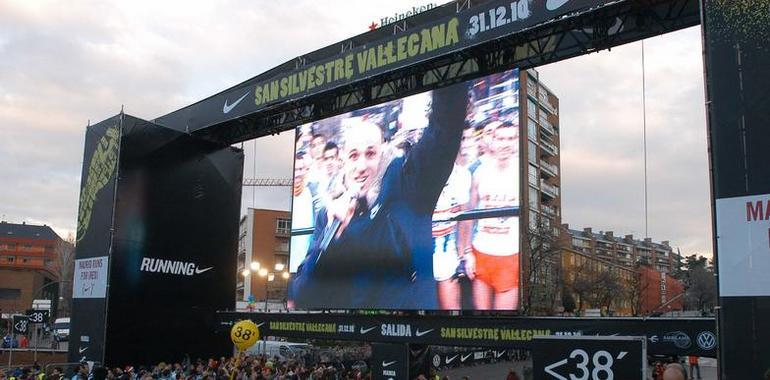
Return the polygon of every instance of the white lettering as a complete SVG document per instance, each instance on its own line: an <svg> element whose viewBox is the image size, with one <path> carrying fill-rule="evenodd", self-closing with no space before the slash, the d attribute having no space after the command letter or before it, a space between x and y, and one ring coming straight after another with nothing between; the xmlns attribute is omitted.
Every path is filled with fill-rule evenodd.
<svg viewBox="0 0 770 380"><path fill-rule="evenodd" d="M142 260L139 270L144 272L163 273L177 275L192 276L206 272L214 267L210 267L200 270L196 264L191 262L176 261L172 260L167 260L144 257Z"/></svg>
<svg viewBox="0 0 770 380"><path fill-rule="evenodd" d="M381 324L381 335L386 336L408 337L412 337L411 326L406 324Z"/></svg>
<svg viewBox="0 0 770 380"><path fill-rule="evenodd" d="M140 267L140 271L150 271L150 264L152 260L151 258L146 258L146 257L142 259L142 262Z"/></svg>

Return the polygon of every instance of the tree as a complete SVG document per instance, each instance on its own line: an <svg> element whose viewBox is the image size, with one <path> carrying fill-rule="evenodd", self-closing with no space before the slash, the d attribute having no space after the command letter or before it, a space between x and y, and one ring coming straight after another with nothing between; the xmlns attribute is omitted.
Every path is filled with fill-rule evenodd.
<svg viewBox="0 0 770 380"><path fill-rule="evenodd" d="M577 307L575 311L579 313L583 311L586 300L590 303L592 298L592 294L595 288L595 268L596 262L589 258L578 266L573 268L573 272L571 279L567 285L571 291L577 298Z"/></svg>
<svg viewBox="0 0 770 380"><path fill-rule="evenodd" d="M562 287L562 277L560 271L561 244L551 225L550 220L533 213L531 217L538 219L536 225L529 228L526 238L528 251L528 257L526 271L525 295L523 309L525 314L540 313L551 314L560 298L560 291Z"/></svg>
<svg viewBox="0 0 770 380"><path fill-rule="evenodd" d="M685 264L686 269L682 279L685 289L685 308L692 310L699 310L704 313L711 312L716 304L716 279L713 266L705 257L694 254L686 257Z"/></svg>
<svg viewBox="0 0 770 380"><path fill-rule="evenodd" d="M600 309L604 309L608 312L611 310L613 302L617 297L622 297L623 289L617 270L610 266L607 266L598 272L594 284L593 295L594 305L599 306Z"/></svg>
<svg viewBox="0 0 770 380"><path fill-rule="evenodd" d="M640 263L636 263L634 267L634 274L626 279L625 283L624 292L630 306L632 316L640 316L642 312L642 307L643 295L646 294L649 284L647 281L642 281L642 266Z"/></svg>
<svg viewBox="0 0 770 380"><path fill-rule="evenodd" d="M566 287L562 287L562 305L566 313L574 313L576 309L576 303L571 291Z"/></svg>
<svg viewBox="0 0 770 380"><path fill-rule="evenodd" d="M690 284L685 292L686 296L685 301L689 303L690 309L699 310L704 313L710 312L716 304L716 281L713 271L705 268L694 268L689 274L689 280Z"/></svg>
<svg viewBox="0 0 770 380"><path fill-rule="evenodd" d="M60 241L56 247L57 260L56 265L56 270L59 280L59 295L63 301L58 304L58 309L59 316L68 315L71 311L72 293L75 252L74 244L76 240L71 232L65 241Z"/></svg>

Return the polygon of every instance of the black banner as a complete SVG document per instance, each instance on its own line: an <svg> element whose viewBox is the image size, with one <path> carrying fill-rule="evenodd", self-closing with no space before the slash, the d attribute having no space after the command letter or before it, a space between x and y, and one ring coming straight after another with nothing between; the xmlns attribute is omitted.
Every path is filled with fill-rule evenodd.
<svg viewBox="0 0 770 380"><path fill-rule="evenodd" d="M645 350L645 338L641 337L615 337L541 337L533 340L533 366L534 378L545 380L581 379L603 379L646 380L647 358Z"/></svg>
<svg viewBox="0 0 770 380"><path fill-rule="evenodd" d="M14 315L12 318L13 329L13 333L20 335L27 335L30 331L30 322L28 317L24 315Z"/></svg>
<svg viewBox="0 0 770 380"><path fill-rule="evenodd" d="M396 380L403 379L407 380L411 378L409 375L409 361L408 344L378 343L372 343L372 352L370 361L374 378L383 379L391 379Z"/></svg>
<svg viewBox="0 0 770 380"><path fill-rule="evenodd" d="M431 367L440 370L471 365L488 364L503 361L517 360L521 361L529 358L529 350L521 349L509 349L499 348L495 349L481 348L458 349L443 347L437 349L435 346L429 357Z"/></svg>
<svg viewBox="0 0 770 380"><path fill-rule="evenodd" d="M610 3L619 3L606 0L498 0L473 2L473 6L466 8L471 2L455 1L380 29L363 34L305 55L192 105L157 118L154 122L168 127L190 132L267 109L277 104L291 101L372 77L455 52L525 30L566 15L585 11Z"/></svg>
<svg viewBox="0 0 770 380"><path fill-rule="evenodd" d="M768 242L770 199L770 152L766 144L770 139L770 46L770 0L739 1L723 0L702 0L708 120L709 131L715 243L715 260L718 271L719 292L720 370L722 379L738 379L761 378L770 371L770 324L766 320L770 307L770 246Z"/></svg>
<svg viewBox="0 0 770 380"><path fill-rule="evenodd" d="M190 332L212 330L216 325L215 312L234 305L236 256L242 178L243 152L237 149L209 142L127 115L119 115L87 128L73 289L73 310L69 343L69 362L88 360L111 365L155 363L159 360L179 360L186 354L203 357L225 355L230 347L227 337L202 338Z"/></svg>
<svg viewBox="0 0 770 380"><path fill-rule="evenodd" d="M176 131L164 128L142 120L126 117L120 159L120 180L116 198L114 247L111 263L109 296L104 363L109 365L144 364L180 360L188 353L192 358L225 355L232 346L227 337L202 337L198 332L211 330L216 325L215 310L232 308L235 300L236 260L242 177L243 153L238 149L202 141Z"/></svg>
<svg viewBox="0 0 770 380"><path fill-rule="evenodd" d="M408 344L409 352L409 379L413 379L418 377L421 374L427 377L429 374L432 367L430 362L431 354L430 346L417 344Z"/></svg>
<svg viewBox="0 0 770 380"><path fill-rule="evenodd" d="M590 336L599 335L646 336L648 340L648 352L652 354L671 355L695 355L707 357L716 357L715 320L707 318L681 319L655 318L603 318L599 319L583 318L450 317L436 316L414 317L311 314L272 314L219 312L221 335L227 333L234 322L243 319L250 319L258 325L263 336L275 336L300 338L422 344L445 346L458 346L531 349L534 336Z"/></svg>
<svg viewBox="0 0 770 380"><path fill-rule="evenodd" d="M73 307L70 326L68 361L76 362L82 359L101 362L103 357L104 343L104 330L106 307L106 279L98 284L89 280L92 260L109 257L111 245L111 234L113 223L113 208L121 140L123 115L118 115L87 128L85 142L78 217L77 242L75 252L75 271L73 285Z"/></svg>
<svg viewBox="0 0 770 380"><path fill-rule="evenodd" d="M50 312L47 310L40 310L28 309L25 314L28 317L31 324L45 324L49 322Z"/></svg>

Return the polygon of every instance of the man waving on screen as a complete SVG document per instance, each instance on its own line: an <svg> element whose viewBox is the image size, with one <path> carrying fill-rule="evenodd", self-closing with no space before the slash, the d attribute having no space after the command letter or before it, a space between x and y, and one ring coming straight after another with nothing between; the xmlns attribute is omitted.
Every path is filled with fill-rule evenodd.
<svg viewBox="0 0 770 380"><path fill-rule="evenodd" d="M352 124L344 131L341 149L343 192L331 195L334 199L319 214L315 224L313 243L290 286L290 298L298 308L352 308L437 309L437 299L433 268L432 215L438 199L451 172L460 144L466 112L467 88L462 84L434 91L429 122L422 137L400 157L385 141L383 127L365 119Z"/></svg>

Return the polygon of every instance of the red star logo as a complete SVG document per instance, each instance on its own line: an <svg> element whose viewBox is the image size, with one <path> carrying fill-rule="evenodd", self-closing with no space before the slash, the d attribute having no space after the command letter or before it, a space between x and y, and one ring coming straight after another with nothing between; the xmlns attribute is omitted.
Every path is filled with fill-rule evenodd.
<svg viewBox="0 0 770 380"><path fill-rule="evenodd" d="M371 23L373 24L369 25L369 30L372 31L376 29L377 27L377 23L373 22Z"/></svg>

